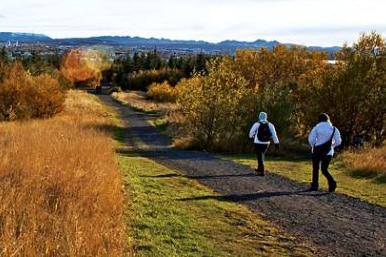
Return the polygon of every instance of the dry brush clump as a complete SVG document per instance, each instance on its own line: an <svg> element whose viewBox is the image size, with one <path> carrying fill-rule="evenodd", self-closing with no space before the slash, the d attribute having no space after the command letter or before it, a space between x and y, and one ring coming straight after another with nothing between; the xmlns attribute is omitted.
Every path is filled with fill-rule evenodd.
<svg viewBox="0 0 386 257"><path fill-rule="evenodd" d="M386 177L386 147L381 148L377 148L365 149L358 151L348 151L343 153L342 159L345 165L351 169L349 170L358 171L365 171L369 174L377 175Z"/></svg>
<svg viewBox="0 0 386 257"><path fill-rule="evenodd" d="M152 83L149 87L147 91L147 95L148 97L156 102L175 102L177 98L177 90L173 87L169 85L167 81L162 82L164 83Z"/></svg>
<svg viewBox="0 0 386 257"><path fill-rule="evenodd" d="M45 118L52 117L63 110L63 105L65 98L65 92L62 90L58 80L47 74L42 74L38 76L33 76L27 71L25 71L21 63L17 62L12 62L14 63L0 69L0 120L16 120L36 118Z"/></svg>
<svg viewBox="0 0 386 257"><path fill-rule="evenodd" d="M95 117L95 126L90 126L92 118L84 118L89 123L85 126L81 121L83 115L79 113L75 119L73 115L58 117L54 119L23 122L0 123L0 146L2 150L0 156L0 256L122 256L125 251L126 236L123 213L123 199L121 179L119 174L113 141L100 129L101 125L96 123L99 119Z"/></svg>
<svg viewBox="0 0 386 257"><path fill-rule="evenodd" d="M124 104L126 104L138 110L141 110L147 112L157 112L159 111L163 113L168 113L172 111L176 108L176 104L175 103L167 102L158 102L148 99L147 94L146 92L140 91L123 91L121 92L114 92L111 96L118 101Z"/></svg>

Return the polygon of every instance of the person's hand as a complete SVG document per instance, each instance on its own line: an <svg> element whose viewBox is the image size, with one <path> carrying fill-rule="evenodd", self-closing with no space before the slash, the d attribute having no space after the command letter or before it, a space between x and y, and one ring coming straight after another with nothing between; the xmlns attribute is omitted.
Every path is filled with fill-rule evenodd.
<svg viewBox="0 0 386 257"><path fill-rule="evenodd" d="M274 147L275 145L275 150L278 150L279 148L279 144L275 144Z"/></svg>

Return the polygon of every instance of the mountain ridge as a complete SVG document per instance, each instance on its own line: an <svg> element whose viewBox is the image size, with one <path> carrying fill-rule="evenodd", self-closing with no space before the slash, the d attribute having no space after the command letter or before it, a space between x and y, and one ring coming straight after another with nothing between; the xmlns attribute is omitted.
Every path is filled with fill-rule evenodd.
<svg viewBox="0 0 386 257"><path fill-rule="evenodd" d="M153 47L157 46L183 48L191 48L218 49L224 51L229 51L233 52L237 49L244 48L257 48L266 47L271 50L275 46L282 44L288 46L295 46L298 44L282 43L276 40L270 41L259 39L252 42L233 40L225 40L218 43L213 43L201 40L175 40L163 38L155 38L153 37L149 38L125 36L99 36L82 38L78 37L64 38L52 38L44 34L16 32L0 32L0 42L6 43L12 41L16 41L19 43L40 43L78 45L90 45L101 44L115 46L146 46ZM338 46L325 47L317 46L305 46L307 49L312 50L325 51L330 53L335 52L342 48ZM305 45L297 45L301 47Z"/></svg>

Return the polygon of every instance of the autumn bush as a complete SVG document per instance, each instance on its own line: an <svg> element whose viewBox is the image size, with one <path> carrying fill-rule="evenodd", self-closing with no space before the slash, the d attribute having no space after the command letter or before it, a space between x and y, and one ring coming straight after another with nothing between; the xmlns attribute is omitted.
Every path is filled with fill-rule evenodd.
<svg viewBox="0 0 386 257"><path fill-rule="evenodd" d="M47 74L42 74L37 76L33 76L28 73L19 62L13 62L3 68L2 75L0 79L0 120L11 120L37 118L46 118L51 117L63 110L63 104L65 100L65 92L62 90L58 80Z"/></svg>
<svg viewBox="0 0 386 257"><path fill-rule="evenodd" d="M173 86L181 79L182 75L178 70L174 69L166 68L158 70L142 70L134 72L127 74L126 78L122 81L120 86L124 89L135 90L140 90L146 92L149 86L153 83L162 83L165 81L167 81L169 85Z"/></svg>
<svg viewBox="0 0 386 257"><path fill-rule="evenodd" d="M89 48L87 49L74 49L69 52L63 57L61 62L60 69L66 79L78 85L85 85L95 87L99 85L102 78L102 71L109 68L111 64L108 58L106 53L102 53L96 49Z"/></svg>
<svg viewBox="0 0 386 257"><path fill-rule="evenodd" d="M170 86L168 82L164 81L163 83L152 83L149 87L147 91L147 97L156 102L175 102L177 97L177 91L174 87Z"/></svg>
<svg viewBox="0 0 386 257"><path fill-rule="evenodd" d="M123 200L121 179L115 154L114 141L100 128L110 126L104 111L91 99L70 90L66 102L66 110L58 116L52 119L1 123L0 154L0 256L124 256L126 242L125 225L123 214Z"/></svg>
<svg viewBox="0 0 386 257"><path fill-rule="evenodd" d="M181 81L176 87L178 91L178 97L177 102L180 113L184 116L182 125L186 136L194 137L200 148L208 150L231 151L238 151L242 145L238 140L242 139L245 134L243 127L245 124L245 112L249 111L247 105L248 91L246 90L247 82L239 73L228 66L229 59L223 60L212 60L208 65L208 75L197 74L191 79Z"/></svg>

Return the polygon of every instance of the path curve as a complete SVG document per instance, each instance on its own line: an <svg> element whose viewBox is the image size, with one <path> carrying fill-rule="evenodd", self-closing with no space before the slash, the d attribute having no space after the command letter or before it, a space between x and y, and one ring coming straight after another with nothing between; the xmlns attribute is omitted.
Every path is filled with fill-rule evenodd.
<svg viewBox="0 0 386 257"><path fill-rule="evenodd" d="M269 173L263 177L252 176L250 167L221 159L216 155L204 152L176 150L170 147L170 141L158 132L148 122L149 117L120 104L107 95L98 95L105 103L115 108L125 123L126 136L129 143L142 155L152 159L161 164L175 169L187 176L197 180L208 187L221 194L220 196L210 196L186 200L197 200L211 198L245 204L265 218L279 225L283 230L300 238L311 240L318 249L318 256L370 257L386 256L386 208L370 204L360 200L339 194L320 191L316 192L304 192L308 185L295 182L275 174ZM134 137L139 138L146 146L136 144L135 140L129 140Z"/></svg>

